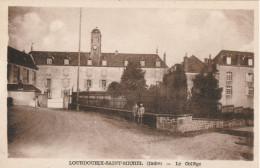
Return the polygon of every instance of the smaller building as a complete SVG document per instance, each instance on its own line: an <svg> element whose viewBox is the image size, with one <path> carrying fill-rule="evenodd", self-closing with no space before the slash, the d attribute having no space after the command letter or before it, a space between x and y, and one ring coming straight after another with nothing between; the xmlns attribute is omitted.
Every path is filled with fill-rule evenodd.
<svg viewBox="0 0 260 168"><path fill-rule="evenodd" d="M182 68L184 70L187 77L188 100L191 96L191 90L193 86L193 80L197 74L201 73L206 67L206 63L205 63L200 60L195 56L193 55L189 57L188 58L187 55L184 58L183 62L180 64L176 64L170 68L169 68L167 72L169 80L173 81L173 73L177 68L178 66Z"/></svg>
<svg viewBox="0 0 260 168"><path fill-rule="evenodd" d="M13 103L16 105L29 105L32 100L35 99L35 94L42 92L37 88L35 87L36 77L36 72L38 68L35 64L33 59L31 55L25 53L8 46L8 56L7 75L8 85L7 83L8 97L13 97Z"/></svg>

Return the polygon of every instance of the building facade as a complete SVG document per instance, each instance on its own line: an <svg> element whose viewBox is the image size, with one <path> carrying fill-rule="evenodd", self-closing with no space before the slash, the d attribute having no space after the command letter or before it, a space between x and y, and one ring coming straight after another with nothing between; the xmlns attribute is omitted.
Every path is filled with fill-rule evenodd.
<svg viewBox="0 0 260 168"><path fill-rule="evenodd" d="M8 85L7 83L8 94L8 97L12 97L13 99L13 103L16 105L29 105L29 104L31 100L32 102L35 97L35 93L42 92L37 88L35 87L36 81L36 73L38 69L38 68L35 64L33 59L31 55L25 53L8 46L8 55L7 76Z"/></svg>
<svg viewBox="0 0 260 168"><path fill-rule="evenodd" d="M99 29L94 29L91 33L91 44L90 52L81 52L80 55L79 80L79 87L80 91L105 91L110 83L114 81L120 81L122 73L129 62L132 62L139 65L145 72L146 85L155 84L161 82L167 66L163 60L156 54L132 54L120 53L116 50L115 53L101 53L101 33ZM61 52L39 51L31 51L30 53L33 57L37 66L39 67L37 74L36 86L47 93L49 98L48 105L50 107L62 108L64 104L64 97L69 92L76 91L77 87L78 56L79 52ZM164 61L166 57L164 54Z"/></svg>
<svg viewBox="0 0 260 168"><path fill-rule="evenodd" d="M245 52L233 51L221 50L213 60L216 77L219 82L219 87L223 88L222 97L220 103L225 106L226 105L234 105L234 107L238 107L249 108L253 109L254 105L254 53L250 52Z"/></svg>

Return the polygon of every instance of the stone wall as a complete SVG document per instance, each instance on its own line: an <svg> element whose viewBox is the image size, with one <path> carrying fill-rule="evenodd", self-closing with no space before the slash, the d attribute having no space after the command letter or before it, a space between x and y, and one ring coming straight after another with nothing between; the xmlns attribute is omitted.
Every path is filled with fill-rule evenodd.
<svg viewBox="0 0 260 168"><path fill-rule="evenodd" d="M192 119L192 117L191 116L188 116L184 117L175 118L167 117L158 117L157 120L157 129L162 130L166 130L172 132L178 131L179 132L187 132L198 131L214 129L219 128L224 128L239 127L249 125L253 125L253 120L237 119L230 120L226 121L222 120L202 119L197 119L199 118Z"/></svg>
<svg viewBox="0 0 260 168"><path fill-rule="evenodd" d="M145 113L143 120L143 124L147 125L152 128L157 128L155 129L173 132L192 132L197 131L210 130L220 128L226 128L239 127L248 125L252 126L253 124L253 120L238 119L228 120L227 121L221 120L208 119L200 118L192 118L192 115L188 114L179 115L159 114ZM83 110L89 111L93 111L112 116L123 118L130 121L133 121L133 115L132 111L110 108L101 107L86 105L80 105L80 109Z"/></svg>

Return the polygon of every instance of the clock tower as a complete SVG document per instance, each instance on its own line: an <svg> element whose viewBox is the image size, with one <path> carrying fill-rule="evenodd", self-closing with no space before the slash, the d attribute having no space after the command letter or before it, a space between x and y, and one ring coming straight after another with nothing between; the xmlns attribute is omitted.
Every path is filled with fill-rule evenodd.
<svg viewBox="0 0 260 168"><path fill-rule="evenodd" d="M91 48L90 52L91 50L90 54L91 58L95 61L99 61L98 62L100 61L101 53L101 34L99 29L97 28L96 28L92 30L91 35Z"/></svg>

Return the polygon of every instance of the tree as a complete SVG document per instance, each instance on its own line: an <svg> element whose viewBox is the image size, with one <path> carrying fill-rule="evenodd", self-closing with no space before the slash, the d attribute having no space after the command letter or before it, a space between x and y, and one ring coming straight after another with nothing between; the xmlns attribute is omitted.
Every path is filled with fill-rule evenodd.
<svg viewBox="0 0 260 168"><path fill-rule="evenodd" d="M218 87L218 80L214 77L213 73L211 73L205 74L201 73L197 75L196 75L193 81L192 95L191 100L191 109L193 109L193 112L196 116L196 114L201 117L209 117L216 116L217 114L217 105L219 100L221 99L222 89Z"/></svg>
<svg viewBox="0 0 260 168"><path fill-rule="evenodd" d="M144 77L145 75L145 71L144 71L137 65L131 62L129 62L129 63L124 71L122 75L120 84L121 86L121 90L123 95L127 101L128 108L133 106L135 102L141 102L145 94L145 92L147 89L146 81Z"/></svg>
<svg viewBox="0 0 260 168"><path fill-rule="evenodd" d="M187 98L187 78L185 73L182 67L181 66L177 66L175 71L173 73L173 80L171 83L172 87L171 85L170 93L171 91L170 98L172 99L173 103L173 109L175 113L184 113L186 112Z"/></svg>
<svg viewBox="0 0 260 168"><path fill-rule="evenodd" d="M114 98L119 98L117 97L121 96L121 91L122 93L121 88L121 86L119 82L113 81L115 82L113 82L109 84L107 92Z"/></svg>

